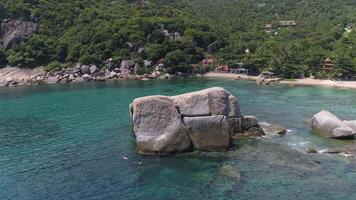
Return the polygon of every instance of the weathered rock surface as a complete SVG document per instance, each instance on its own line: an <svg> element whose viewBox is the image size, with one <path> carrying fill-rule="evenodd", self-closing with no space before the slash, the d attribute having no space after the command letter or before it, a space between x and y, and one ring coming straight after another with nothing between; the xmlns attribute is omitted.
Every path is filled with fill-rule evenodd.
<svg viewBox="0 0 356 200"><path fill-rule="evenodd" d="M187 128L189 136L195 148L200 150L211 151L222 151L228 149L230 140L229 127L226 116L222 115L214 115L216 116L192 117L184 117L183 121Z"/></svg>
<svg viewBox="0 0 356 200"><path fill-rule="evenodd" d="M185 151L193 148L206 151L221 151L228 150L231 139L231 135L237 132L245 132L243 124L250 129L255 128L261 132L262 130L259 126L257 120L252 117L247 117L245 122L240 112L240 108L236 98L224 89L219 87L204 90L171 97L163 96L152 96L135 99L130 107L130 113L137 142L137 148L140 153L147 154L166 154Z"/></svg>
<svg viewBox="0 0 356 200"><path fill-rule="evenodd" d="M97 66L95 65L91 65L89 68L90 74L94 74L95 73L99 70Z"/></svg>
<svg viewBox="0 0 356 200"><path fill-rule="evenodd" d="M236 180L234 181L239 181L241 179L241 175L240 171L233 166L228 164L227 164L223 165L223 166L219 168L219 175L229 178Z"/></svg>
<svg viewBox="0 0 356 200"><path fill-rule="evenodd" d="M261 137L265 134L263 130L259 124L255 116L243 116L239 122L241 125L239 131L233 131L232 134L232 138L236 140L236 139L253 138L257 138Z"/></svg>
<svg viewBox="0 0 356 200"><path fill-rule="evenodd" d="M13 44L16 44L21 42L30 38L35 31L37 30L38 24L33 22L16 20L17 19L12 19L14 20L7 20L2 22L1 25L1 38L3 42L3 47L6 49L10 48Z"/></svg>
<svg viewBox="0 0 356 200"><path fill-rule="evenodd" d="M122 75L127 75L131 74L134 69L135 63L133 60L123 60L121 63L121 65L120 70Z"/></svg>
<svg viewBox="0 0 356 200"><path fill-rule="evenodd" d="M176 96L173 97L174 103L178 108L182 116L200 116L219 115L223 115L231 117L241 117L240 107L236 98L228 92L222 88L215 87L217 88L212 88L205 90L185 94Z"/></svg>
<svg viewBox="0 0 356 200"><path fill-rule="evenodd" d="M346 125L355 130L356 130L356 120L352 120L354 121L343 121Z"/></svg>
<svg viewBox="0 0 356 200"><path fill-rule="evenodd" d="M276 125L265 123L261 123L260 125L264 133L269 136L276 136L285 135L287 132L288 131L284 128Z"/></svg>
<svg viewBox="0 0 356 200"><path fill-rule="evenodd" d="M172 98L161 96L153 96L136 99L132 102L132 118L133 128L135 133L138 151L144 154L166 154L174 152L181 152L187 150L191 145L187 132L180 115L174 106Z"/></svg>
<svg viewBox="0 0 356 200"><path fill-rule="evenodd" d="M336 138L341 138L354 137L356 134L356 130L353 129L344 122L340 120L340 119L330 112L328 111L323 110L312 117L311 122L311 126L314 132L325 137Z"/></svg>
<svg viewBox="0 0 356 200"><path fill-rule="evenodd" d="M83 75L86 74L90 74L91 72L90 71L90 67L87 65L83 65L80 67L80 71Z"/></svg>
<svg viewBox="0 0 356 200"><path fill-rule="evenodd" d="M0 69L0 86L23 85L32 84L33 84L41 82L45 73L42 67L31 70L32 69L24 69L12 67L7 67L5 68Z"/></svg>

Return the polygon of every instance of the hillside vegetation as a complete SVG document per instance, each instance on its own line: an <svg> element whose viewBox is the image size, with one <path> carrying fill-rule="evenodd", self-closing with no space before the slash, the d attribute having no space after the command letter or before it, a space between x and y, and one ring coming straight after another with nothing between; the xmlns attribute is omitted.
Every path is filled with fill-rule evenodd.
<svg viewBox="0 0 356 200"><path fill-rule="evenodd" d="M189 64L201 61L210 44L214 43L217 37L211 25L200 18L185 10L184 5L177 3L172 3L161 1L129 1L119 0L115 1L103 0L5 0L4 4L0 4L1 19L10 18L25 20L30 20L34 18L39 21L39 30L29 41L14 46L6 52L6 58L9 65L28 67L47 64L53 61L66 62L78 62L86 64L102 64L106 59L111 58L116 61L132 58L140 63L143 59L151 60L155 62L162 58L166 58L166 65L173 71L184 71Z"/></svg>
<svg viewBox="0 0 356 200"><path fill-rule="evenodd" d="M142 64L143 60L161 61L164 57L164 61L170 72L187 71L190 65L199 62L205 57L213 56L217 60L217 64L226 64L230 66L236 66L239 62L252 70L269 70L287 78L297 77L306 67L315 73L321 66L323 61L328 57L332 58L337 69L329 75L337 77L342 73L348 75L356 72L356 0L201 0L130 0L2 0L0 7L0 19L38 20L39 24L39 30L29 41L13 46L9 49L0 51L0 63L16 66L29 67L48 64L54 61L65 63L72 63L76 62L101 65L106 59L111 58L116 61L131 58ZM280 26L279 21L296 21L296 26ZM272 24L270 28L266 29L266 24Z"/></svg>
<svg viewBox="0 0 356 200"><path fill-rule="evenodd" d="M253 67L272 70L285 77L294 77L303 70L303 65L310 67L312 71L317 71L323 61L328 57L332 58L337 69L334 74L343 73L355 73L356 67L356 0L320 0L316 1L312 0L185 0L200 17L208 18L217 30L223 30L226 36L224 47L219 52L219 57L230 65L234 65L237 62L243 62ZM287 20L291 20L295 21L297 25L292 27L280 27L277 22ZM265 25L271 23L272 27L269 33L266 32ZM245 49L249 49L250 53L246 54Z"/></svg>

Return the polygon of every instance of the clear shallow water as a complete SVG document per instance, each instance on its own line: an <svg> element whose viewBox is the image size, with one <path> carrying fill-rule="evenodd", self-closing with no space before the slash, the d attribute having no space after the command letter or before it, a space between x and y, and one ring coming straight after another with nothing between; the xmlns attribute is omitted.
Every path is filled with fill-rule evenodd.
<svg viewBox="0 0 356 200"><path fill-rule="evenodd" d="M319 199L337 199L352 200L356 199L356 160L339 156L321 155L308 155L299 152L310 146L320 149L350 145L355 145L354 141L342 141L326 139L313 135L303 121L322 109L327 109L346 119L356 119L356 91L306 87L270 86L258 86L251 82L214 79L185 79L169 81L131 81L111 83L96 83L15 88L0 88L0 199ZM131 134L128 110L129 103L136 97L155 94L173 95L205 88L214 86L222 86L238 97L244 115L255 115L262 121L281 125L291 130L285 137L238 142L231 152L217 153L195 152L167 157L147 157L136 154L134 141ZM222 165L229 165L239 170L241 177L240 182L224 176L220 173Z"/></svg>

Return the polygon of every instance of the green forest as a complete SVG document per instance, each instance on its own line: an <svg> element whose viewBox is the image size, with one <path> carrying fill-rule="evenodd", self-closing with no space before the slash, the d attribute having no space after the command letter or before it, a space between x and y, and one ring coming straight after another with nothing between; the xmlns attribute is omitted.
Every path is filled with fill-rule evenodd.
<svg viewBox="0 0 356 200"><path fill-rule="evenodd" d="M356 0L201 0L0 0L0 20L9 19L17 19L25 21L36 19L39 23L38 31L27 41L13 46L9 49L0 51L0 65L31 67L60 63L64 66L73 63L94 64L101 66L109 57L118 62L125 59L133 59L138 63L148 60L155 62L164 61L168 71L172 73L189 71L191 64L195 64L208 57L214 58L217 65L235 66L241 63L252 71L272 71L285 78L296 78L306 67L312 72L318 72L325 59L329 56L333 61L336 69L328 74L317 73L321 76L339 77L356 74ZM282 26L279 21L293 21L297 24L291 26Z"/></svg>

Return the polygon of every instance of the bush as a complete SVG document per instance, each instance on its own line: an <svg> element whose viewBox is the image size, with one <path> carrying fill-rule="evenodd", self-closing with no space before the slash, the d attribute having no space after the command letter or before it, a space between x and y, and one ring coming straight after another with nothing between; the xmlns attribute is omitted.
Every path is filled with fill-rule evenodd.
<svg viewBox="0 0 356 200"><path fill-rule="evenodd" d="M137 71L137 73L138 75L151 74L153 70L154 69L150 68L140 67Z"/></svg>
<svg viewBox="0 0 356 200"><path fill-rule="evenodd" d="M7 61L5 52L1 49L0 50L0 68L6 65Z"/></svg>
<svg viewBox="0 0 356 200"><path fill-rule="evenodd" d="M69 66L69 64L59 63L61 62L55 61L53 62L52 62L45 67L45 69L47 72L54 71L58 71Z"/></svg>
<svg viewBox="0 0 356 200"><path fill-rule="evenodd" d="M177 50L167 54L165 57L165 62L167 69L168 73L187 72L191 71L191 69L190 65L188 61L189 58L187 54L181 50Z"/></svg>

